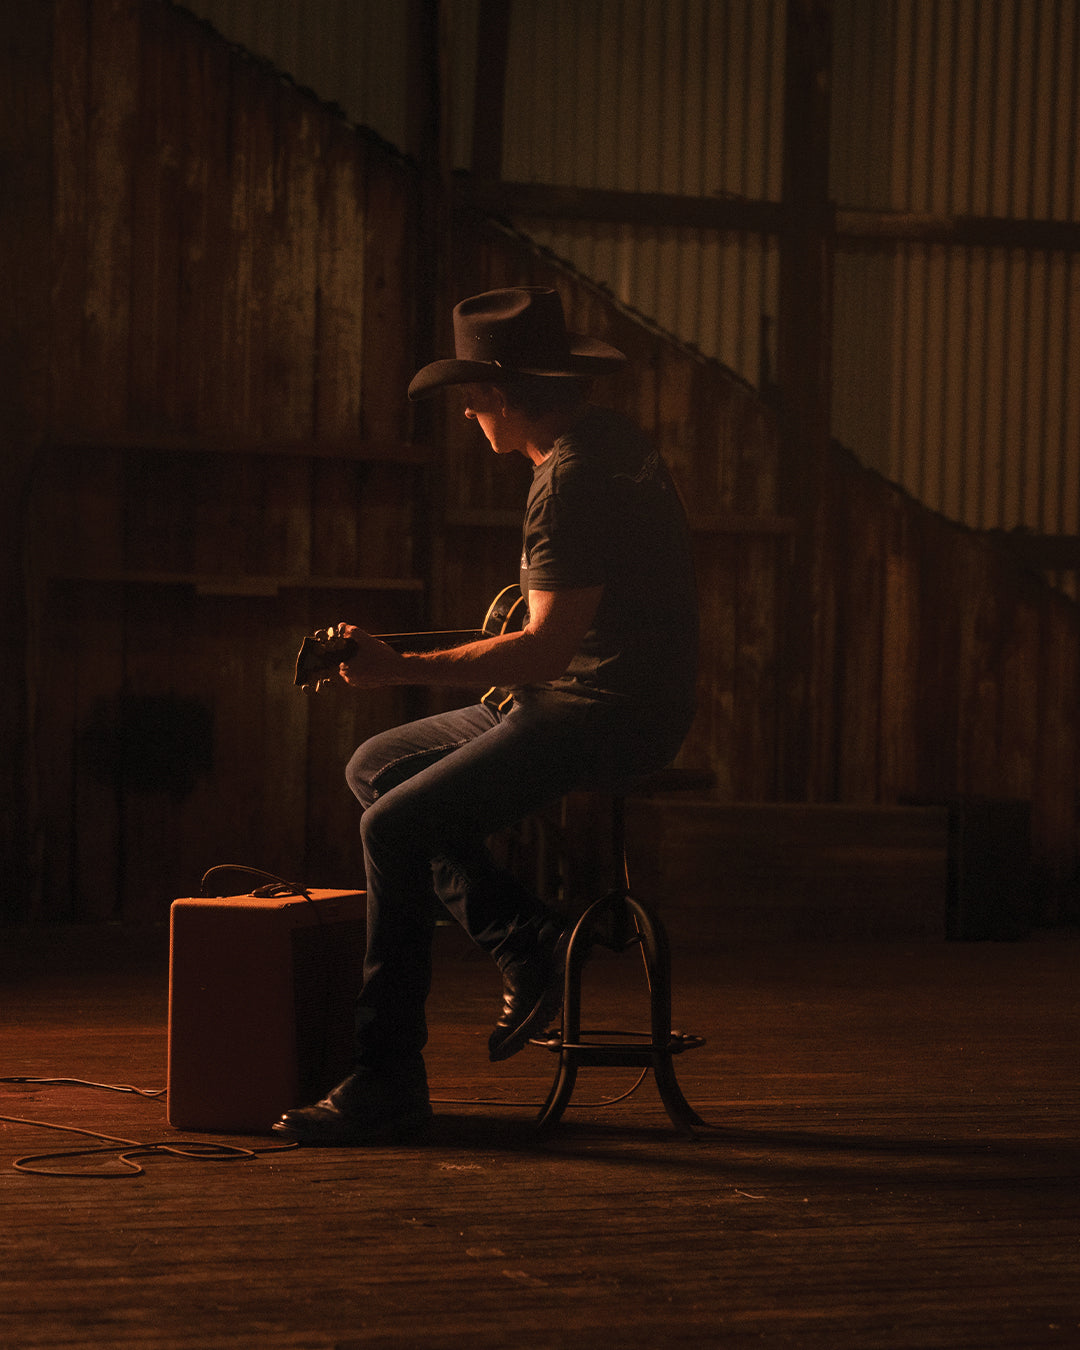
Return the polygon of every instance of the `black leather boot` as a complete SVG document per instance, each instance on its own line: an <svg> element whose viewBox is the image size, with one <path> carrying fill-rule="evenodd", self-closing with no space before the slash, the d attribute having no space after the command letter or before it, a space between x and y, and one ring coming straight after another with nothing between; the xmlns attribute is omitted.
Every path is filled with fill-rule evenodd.
<svg viewBox="0 0 1080 1350"><path fill-rule="evenodd" d="M506 1060L523 1049L531 1037L545 1030L558 1014L562 1004L564 971L569 933L551 923L541 930L534 946L525 954L510 961L502 968L504 987L502 1012L489 1039L489 1059L494 1062Z"/></svg>
<svg viewBox="0 0 1080 1350"><path fill-rule="evenodd" d="M370 1144L402 1142L413 1137L433 1119L423 1061L407 1068L379 1070L358 1068L315 1105L287 1111L273 1127L274 1132L285 1135L307 1144L329 1146L354 1146Z"/></svg>

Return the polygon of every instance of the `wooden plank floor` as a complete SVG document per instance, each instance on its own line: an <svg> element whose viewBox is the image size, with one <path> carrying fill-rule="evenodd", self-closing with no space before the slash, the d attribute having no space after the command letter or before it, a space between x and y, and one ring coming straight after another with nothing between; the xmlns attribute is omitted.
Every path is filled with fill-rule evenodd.
<svg viewBox="0 0 1080 1350"><path fill-rule="evenodd" d="M676 941L675 1024L709 1039L677 1062L686 1096L717 1128L693 1143L673 1135L650 1080L618 1106L591 1105L633 1079L632 1071L583 1072L570 1111L552 1137L535 1138L531 1120L552 1076L554 1056L534 1047L502 1067L489 1065L483 1051L498 992L490 967L440 931L429 1065L439 1118L430 1140L409 1148L283 1151L227 1162L148 1156L143 1175L112 1179L39 1177L12 1170L12 1159L94 1143L26 1124L0 1123L0 1344L10 1350L116 1346L244 1350L269 1348L662 1346L961 1347L982 1350L1080 1346L1080 1135L1076 935L1042 935L1021 943L708 947ZM0 1073L164 1087L167 958L163 934L7 934ZM83 1087L0 1086L0 1111L142 1141L186 1139L165 1125L163 1102ZM638 978L635 957L599 959L590 976L601 1001ZM258 1147L272 1140L221 1138Z"/></svg>

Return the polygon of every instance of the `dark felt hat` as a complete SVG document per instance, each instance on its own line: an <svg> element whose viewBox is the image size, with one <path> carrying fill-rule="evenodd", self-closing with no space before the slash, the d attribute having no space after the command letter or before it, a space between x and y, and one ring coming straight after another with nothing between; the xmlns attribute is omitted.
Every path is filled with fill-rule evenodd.
<svg viewBox="0 0 1080 1350"><path fill-rule="evenodd" d="M500 383L519 375L562 377L600 375L616 368L626 360L623 353L601 341L567 331L561 300L556 290L540 288L510 288L491 291L458 303L453 312L456 359L439 360L422 368L412 379L408 392L411 399L422 398L445 386L468 383Z"/></svg>

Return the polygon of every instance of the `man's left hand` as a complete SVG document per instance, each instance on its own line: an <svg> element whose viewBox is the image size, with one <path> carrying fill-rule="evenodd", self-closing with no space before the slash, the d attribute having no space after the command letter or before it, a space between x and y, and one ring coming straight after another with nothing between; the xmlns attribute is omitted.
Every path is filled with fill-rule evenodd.
<svg viewBox="0 0 1080 1350"><path fill-rule="evenodd" d="M357 650L347 663L342 663L339 668L339 674L346 683L356 688L375 688L396 683L403 663L399 654L387 644L364 630L348 624L339 624L336 630L339 636L352 640L357 646Z"/></svg>

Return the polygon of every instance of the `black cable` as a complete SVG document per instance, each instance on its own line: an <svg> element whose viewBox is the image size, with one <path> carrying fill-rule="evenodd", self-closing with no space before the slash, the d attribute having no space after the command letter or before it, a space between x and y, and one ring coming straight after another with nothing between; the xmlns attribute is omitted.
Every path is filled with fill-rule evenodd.
<svg viewBox="0 0 1080 1350"><path fill-rule="evenodd" d="M111 1147L82 1149L22 1156L12 1162L13 1169L40 1176L88 1179L113 1179L144 1174L145 1170L134 1158L158 1155L170 1155L199 1161L236 1161L254 1157L260 1154L288 1151L298 1147L297 1143L253 1148L214 1142L192 1141L182 1144L171 1142L145 1142L122 1139L97 1132L16 1117L0 1116L2 1120L86 1135L90 1137L129 1146L118 1151ZM94 1156L113 1157L123 1170L76 1171L41 1167L32 1164L58 1161L64 1159Z"/></svg>
<svg viewBox="0 0 1080 1350"><path fill-rule="evenodd" d="M271 884L250 892L252 896L263 898L294 895L302 897L314 904L312 897L307 888L285 880L268 871L243 864L218 864L207 870L200 881L200 893L206 895L206 882L215 873L223 871L239 872L262 878Z"/></svg>
<svg viewBox="0 0 1080 1350"><path fill-rule="evenodd" d="M547 1102L533 1102L514 1100L474 1098L470 1099L449 1099L432 1097L432 1105L473 1105L497 1107L540 1109L546 1106ZM600 1109L620 1103L634 1094L642 1084L649 1071L647 1067L642 1069L638 1077L631 1087L616 1097L603 1099L593 1102L567 1102L567 1109Z"/></svg>
<svg viewBox="0 0 1080 1350"><path fill-rule="evenodd" d="M0 1113L0 1121L77 1134L125 1147L119 1151L108 1146L29 1155L14 1159L13 1169L36 1175L93 1179L111 1179L142 1174L145 1170L134 1158L158 1155L169 1155L204 1161L232 1161L254 1157L259 1154L289 1151L298 1146L294 1143L261 1147L250 1147L206 1141L162 1141L148 1142L126 1139L87 1129ZM0 1077L0 1082L15 1083L82 1085L104 1090L135 1094L150 1099L160 1099L165 1090L144 1090L124 1085L97 1084L78 1079L41 1079L24 1076ZM50 1169L31 1165L70 1158L112 1155L122 1170L73 1171L64 1169Z"/></svg>
<svg viewBox="0 0 1080 1350"><path fill-rule="evenodd" d="M103 1084L77 1078L65 1077L48 1078L19 1075L0 1077L0 1083L43 1085L84 1086L92 1088L120 1093L128 1093L151 1099L166 1096L167 1088L149 1090L127 1085Z"/></svg>

